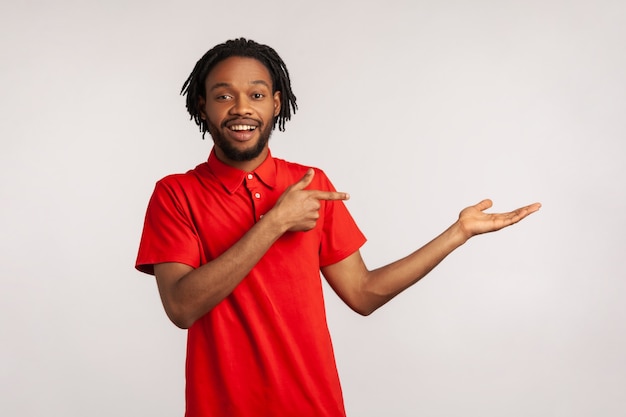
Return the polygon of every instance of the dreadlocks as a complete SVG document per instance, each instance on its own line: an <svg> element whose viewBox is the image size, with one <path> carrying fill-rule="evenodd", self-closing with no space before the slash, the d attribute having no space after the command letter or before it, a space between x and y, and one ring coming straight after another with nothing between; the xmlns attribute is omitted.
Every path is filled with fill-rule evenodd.
<svg viewBox="0 0 626 417"><path fill-rule="evenodd" d="M186 107L191 117L199 127L203 137L208 130L208 125L201 117L199 106L199 97L206 98L205 83L206 78L215 65L227 58L235 56L253 58L261 62L268 70L271 76L273 85L273 92L281 91L281 107L280 112L274 119L274 129L277 123L281 131L285 131L285 122L291 118L291 112L295 113L297 109L296 98L291 89L289 74L285 64L275 50L268 46L243 38L233 40L229 40L212 48L199 60L181 89L181 95L186 95Z"/></svg>

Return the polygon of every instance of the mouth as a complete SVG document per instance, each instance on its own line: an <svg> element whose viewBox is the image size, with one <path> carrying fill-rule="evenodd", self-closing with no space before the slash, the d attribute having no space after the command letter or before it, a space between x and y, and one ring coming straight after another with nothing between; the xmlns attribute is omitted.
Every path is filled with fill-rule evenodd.
<svg viewBox="0 0 626 417"><path fill-rule="evenodd" d="M243 132L247 131L249 132L253 131L257 129L257 126L241 124L242 125L232 125L228 127L231 131L238 132Z"/></svg>
<svg viewBox="0 0 626 417"><path fill-rule="evenodd" d="M256 132L260 127L260 123L255 120L251 119L235 119L227 122L224 127L230 132L229 136L233 139L239 142L246 142L252 139L256 136Z"/></svg>

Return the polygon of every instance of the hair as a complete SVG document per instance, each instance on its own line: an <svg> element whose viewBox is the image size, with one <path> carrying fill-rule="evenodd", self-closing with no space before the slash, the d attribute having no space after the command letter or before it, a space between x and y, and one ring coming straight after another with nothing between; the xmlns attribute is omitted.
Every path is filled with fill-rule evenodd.
<svg viewBox="0 0 626 417"><path fill-rule="evenodd" d="M273 129L278 124L279 130L284 131L286 121L291 119L292 110L294 114L297 109L296 98L291 89L291 84L289 74L285 64L278 54L271 47L243 38L233 39L229 40L210 49L197 63L181 89L181 95L186 95L186 107L191 117L199 127L203 138L208 130L208 123L201 118L199 102L200 97L206 98L205 83L206 78L212 69L220 62L231 57L248 57L260 61L268 70L271 76L273 92L281 91L281 106L279 114L273 120Z"/></svg>

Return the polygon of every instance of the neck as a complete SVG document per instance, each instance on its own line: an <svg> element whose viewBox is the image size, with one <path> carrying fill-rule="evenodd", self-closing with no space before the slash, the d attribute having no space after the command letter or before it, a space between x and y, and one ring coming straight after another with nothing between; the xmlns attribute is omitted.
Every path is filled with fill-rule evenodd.
<svg viewBox="0 0 626 417"><path fill-rule="evenodd" d="M248 172L252 172L265 161L269 153L267 145L258 156L251 160L243 161L238 161L228 158L218 146L214 147L216 157L225 164L243 171Z"/></svg>

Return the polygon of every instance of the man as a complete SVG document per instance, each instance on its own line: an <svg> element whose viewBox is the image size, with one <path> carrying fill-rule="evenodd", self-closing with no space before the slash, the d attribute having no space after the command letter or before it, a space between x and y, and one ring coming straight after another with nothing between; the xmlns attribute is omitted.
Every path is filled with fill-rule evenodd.
<svg viewBox="0 0 626 417"><path fill-rule="evenodd" d="M209 132L215 144L207 162L184 174L171 175L158 182L148 208L136 266L142 272L154 274L166 313L173 323L188 330L186 405L186 416L298 416L346 416L324 309L320 272L343 301L359 314L368 315L427 274L451 252L476 234L494 231L515 223L540 208L538 203L504 214L484 214L491 205L489 199L462 211L457 221L439 236L409 256L371 272L366 268L358 249L366 242L343 203L349 194L337 192L322 171L274 158L268 147L269 136L277 124L281 130L297 108L286 66L272 48L242 38L215 46L200 59L183 87L189 113L204 133Z"/></svg>

